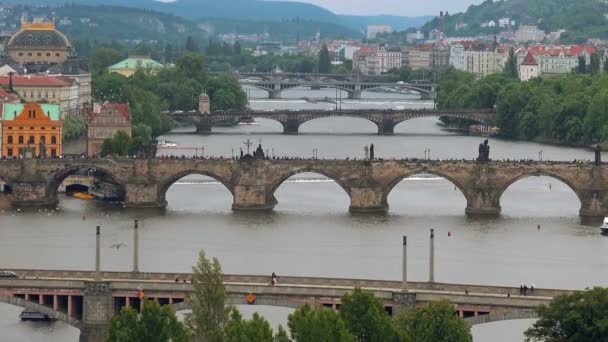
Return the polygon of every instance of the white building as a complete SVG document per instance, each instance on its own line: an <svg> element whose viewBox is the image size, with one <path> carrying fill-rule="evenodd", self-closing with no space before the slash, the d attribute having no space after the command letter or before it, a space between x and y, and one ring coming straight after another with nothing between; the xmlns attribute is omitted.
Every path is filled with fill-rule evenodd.
<svg viewBox="0 0 608 342"><path fill-rule="evenodd" d="M367 39L375 39L378 34L383 33L389 33L393 32L393 29L391 25L368 25L367 28Z"/></svg>
<svg viewBox="0 0 608 342"><path fill-rule="evenodd" d="M519 76L521 81L527 81L535 78L540 77L541 74L539 65L531 52L528 52L522 63L519 66Z"/></svg>
<svg viewBox="0 0 608 342"><path fill-rule="evenodd" d="M545 38L545 32L539 29L534 25L523 25L516 31L516 35L515 39L517 43L523 43L531 41L536 42L542 42Z"/></svg>
<svg viewBox="0 0 608 342"><path fill-rule="evenodd" d="M501 28L505 28L510 26L510 19L508 18L503 18L499 19L499 27Z"/></svg>
<svg viewBox="0 0 608 342"><path fill-rule="evenodd" d="M392 69L397 69L402 67L402 58L403 58L401 49L397 48L388 48L383 44L376 48L372 49L366 48L361 49L355 53L353 61L353 68L360 71L361 73L369 75L381 75L386 73Z"/></svg>
<svg viewBox="0 0 608 342"><path fill-rule="evenodd" d="M465 49L463 45L459 44L455 44L450 46L450 51L449 64L458 70L465 70Z"/></svg>

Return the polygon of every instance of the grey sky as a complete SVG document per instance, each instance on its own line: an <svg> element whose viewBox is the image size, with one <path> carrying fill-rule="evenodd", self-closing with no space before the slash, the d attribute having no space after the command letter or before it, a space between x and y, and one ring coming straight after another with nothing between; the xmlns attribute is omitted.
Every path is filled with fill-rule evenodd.
<svg viewBox="0 0 608 342"><path fill-rule="evenodd" d="M408 16L431 15L438 15L439 11L442 10L454 13L464 11L472 4L479 4L484 0L286 0L293 1L313 3L326 8L336 13L343 14L360 14L365 15L390 14Z"/></svg>

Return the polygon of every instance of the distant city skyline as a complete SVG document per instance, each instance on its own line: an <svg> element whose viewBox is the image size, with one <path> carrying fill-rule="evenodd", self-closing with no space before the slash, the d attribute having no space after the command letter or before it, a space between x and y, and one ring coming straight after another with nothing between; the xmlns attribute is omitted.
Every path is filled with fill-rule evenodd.
<svg viewBox="0 0 608 342"><path fill-rule="evenodd" d="M411 16L438 15L439 11L446 11L453 13L466 11L469 6L481 3L484 0L427 0L423 1L413 0L377 0L373 1L365 0L280 0L283 1L290 1L311 3L325 8L339 14L374 15L390 15Z"/></svg>

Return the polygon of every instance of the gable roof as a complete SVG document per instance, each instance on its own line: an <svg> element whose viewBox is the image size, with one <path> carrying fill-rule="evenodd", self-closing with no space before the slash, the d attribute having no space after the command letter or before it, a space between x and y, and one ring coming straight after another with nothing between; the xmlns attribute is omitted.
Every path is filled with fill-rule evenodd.
<svg viewBox="0 0 608 342"><path fill-rule="evenodd" d="M92 109L89 115L89 121L93 121L99 113L107 113L113 111L124 117L130 121L130 112L128 104L122 103L105 103L103 104L94 104Z"/></svg>
<svg viewBox="0 0 608 342"><path fill-rule="evenodd" d="M35 86L44 87L60 87L67 86L72 83L62 77L33 76L29 75L27 76L13 76L13 86L18 87L37 87ZM0 76L0 85L7 87L8 86L10 77L8 76Z"/></svg>
<svg viewBox="0 0 608 342"><path fill-rule="evenodd" d="M534 66L538 66L538 64L531 51L529 51L521 64L522 65Z"/></svg>
<svg viewBox="0 0 608 342"><path fill-rule="evenodd" d="M61 121L60 110L60 106L55 104L34 104L30 103L26 104L22 104L4 103L2 113L2 121L11 121L13 120L22 113L26 106L39 105L44 115L52 121Z"/></svg>
<svg viewBox="0 0 608 342"><path fill-rule="evenodd" d="M153 59L141 57L130 57L107 68L109 70L118 70L122 69L133 70L140 68L151 68L155 69L164 67L162 63L157 62Z"/></svg>

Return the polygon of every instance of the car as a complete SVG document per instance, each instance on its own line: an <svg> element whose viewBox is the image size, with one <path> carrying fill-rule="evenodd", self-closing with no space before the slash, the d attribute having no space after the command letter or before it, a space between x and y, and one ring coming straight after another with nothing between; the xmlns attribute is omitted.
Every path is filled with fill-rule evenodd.
<svg viewBox="0 0 608 342"><path fill-rule="evenodd" d="M17 274L15 272L9 271L0 271L0 278L19 278Z"/></svg>

